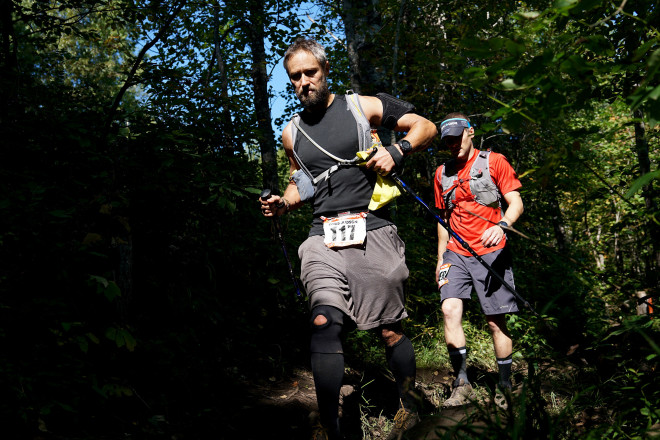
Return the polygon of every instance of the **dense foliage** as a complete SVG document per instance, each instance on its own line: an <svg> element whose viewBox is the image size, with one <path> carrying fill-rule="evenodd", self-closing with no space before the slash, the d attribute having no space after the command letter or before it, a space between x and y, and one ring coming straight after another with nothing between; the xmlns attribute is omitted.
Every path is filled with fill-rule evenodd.
<svg viewBox="0 0 660 440"><path fill-rule="evenodd" d="M522 178L525 213L509 238L515 254L516 286L545 319L524 312L511 319L519 365L524 365L531 389L527 417L506 433L517 438L641 438L660 424L657 337L660 330L652 315L637 315L640 295L657 301L660 267L658 193L660 94L658 7L648 0L612 4L599 0L544 2L487 1L476 4L421 0L323 1L302 9L290 1L11 0L0 5L0 223L0 343L0 423L8 432L76 438L129 435L205 438L210 433L226 432L225 438L248 438L228 429L224 413L245 382L280 377L296 366L307 366L305 299L295 297L272 223L259 216L256 199L262 187L283 188L288 168L272 127L280 126L296 103L287 90L287 113L271 120L272 72L292 38L303 31L328 45L333 91L388 92L413 102L421 114L436 122L455 109L469 113L478 128L476 144L504 153ZM409 269L409 331L420 351L443 351L438 296L433 280L436 256L435 221L414 201L402 196L391 208L406 244ZM436 141L426 152L410 157L402 176L425 201L432 202L432 172L447 156ZM296 247L306 236L310 210L305 208L281 219L290 257L297 268ZM561 411L546 411L540 381L554 378ZM358 334L350 343L363 348L371 342ZM367 351L358 351L357 366L370 361ZM472 331L484 333L477 321Z"/></svg>

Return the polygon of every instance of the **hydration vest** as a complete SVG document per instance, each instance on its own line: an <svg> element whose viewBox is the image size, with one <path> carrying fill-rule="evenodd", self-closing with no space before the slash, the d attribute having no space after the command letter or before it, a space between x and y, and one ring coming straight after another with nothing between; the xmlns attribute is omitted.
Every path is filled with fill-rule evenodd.
<svg viewBox="0 0 660 440"><path fill-rule="evenodd" d="M328 179L330 175L342 167L349 166L356 166L361 159L357 157L350 159L343 159L335 156L330 153L317 144L314 140L308 137L311 143L327 155L337 161L337 164L331 167L319 175L315 177L311 174L295 151L295 147L296 137L299 131L302 131L299 126L300 115L296 113L292 118L293 125L291 125L292 135L293 154L304 173L310 177L314 185L324 179ZM371 126L363 111L359 102L358 95L349 89L346 94L346 103L355 119L357 124L359 146L358 151L365 151L375 145L373 144ZM304 130L303 135L307 136Z"/></svg>
<svg viewBox="0 0 660 440"><path fill-rule="evenodd" d="M501 196L497 187L493 181L489 171L489 159L490 151L479 151L477 157L474 161L470 170L468 181L473 200L482 205L493 208L501 208ZM441 183L443 190L442 196L445 204L446 209L452 209L456 206L455 191L457 186L465 181L464 179L459 179L455 159L451 159L442 166L441 177Z"/></svg>

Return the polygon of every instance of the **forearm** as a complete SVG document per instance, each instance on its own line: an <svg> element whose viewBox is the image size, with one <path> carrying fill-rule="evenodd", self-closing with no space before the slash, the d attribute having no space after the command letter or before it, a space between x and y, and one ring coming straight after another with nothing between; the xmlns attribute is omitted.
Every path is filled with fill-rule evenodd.
<svg viewBox="0 0 660 440"><path fill-rule="evenodd" d="M437 226L438 244L438 261L441 261L446 250L449 239L449 233L442 225L438 224Z"/></svg>
<svg viewBox="0 0 660 440"><path fill-rule="evenodd" d="M292 211L300 207L303 203L299 194L296 184L291 180L285 189L285 190L281 198L281 205L278 209L278 215L281 215L287 212ZM280 210L283 208L283 211Z"/></svg>
<svg viewBox="0 0 660 440"><path fill-rule="evenodd" d="M505 199L507 202L508 206L501 220L505 222L510 226L512 226L519 219L523 212L524 208L522 200L518 192L514 191L505 195Z"/></svg>
<svg viewBox="0 0 660 440"><path fill-rule="evenodd" d="M395 130L400 131L405 131L407 134L403 139L407 140L412 146L414 152L420 151L426 148L437 134L437 127L433 123L418 115L414 114L409 114L403 116L400 120Z"/></svg>

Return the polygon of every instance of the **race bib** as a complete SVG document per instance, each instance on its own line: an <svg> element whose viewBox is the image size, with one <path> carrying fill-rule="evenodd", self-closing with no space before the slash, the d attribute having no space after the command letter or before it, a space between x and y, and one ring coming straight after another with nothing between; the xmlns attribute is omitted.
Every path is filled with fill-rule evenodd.
<svg viewBox="0 0 660 440"><path fill-rule="evenodd" d="M449 281L447 277L449 270L451 266L451 263L445 263L440 267L440 271L438 277L438 288L439 288L448 283Z"/></svg>
<svg viewBox="0 0 660 440"><path fill-rule="evenodd" d="M363 244L366 237L366 222L367 212L360 212L362 213L340 215L339 217L322 217L324 230L324 243L328 248L339 247L345 247Z"/></svg>

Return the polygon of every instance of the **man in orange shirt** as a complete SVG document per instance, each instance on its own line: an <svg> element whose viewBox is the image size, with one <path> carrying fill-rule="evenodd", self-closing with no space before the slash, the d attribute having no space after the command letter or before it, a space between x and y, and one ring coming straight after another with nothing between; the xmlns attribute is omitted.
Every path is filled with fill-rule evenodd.
<svg viewBox="0 0 660 440"><path fill-rule="evenodd" d="M468 117L461 113L449 113L441 123L441 141L451 151L453 158L437 169L434 181L436 207L440 209L442 217L448 221L450 228L510 284L514 286L510 252L506 246L505 229L515 223L524 210L519 190L522 186L515 172L505 157L499 153L476 150L473 144L474 130ZM487 269L460 244L453 239L442 225L438 225L438 260L436 275L441 294L445 338L452 366L456 377L451 396L442 406L449 407L464 405L475 397L466 373L467 347L462 324L463 302L471 297L472 289L476 291L491 332L500 376L495 402L500 407L508 406L503 393L511 389L512 340L506 326L506 314L518 312L515 295L489 273ZM501 197L506 201L507 209L503 212L501 206Z"/></svg>

